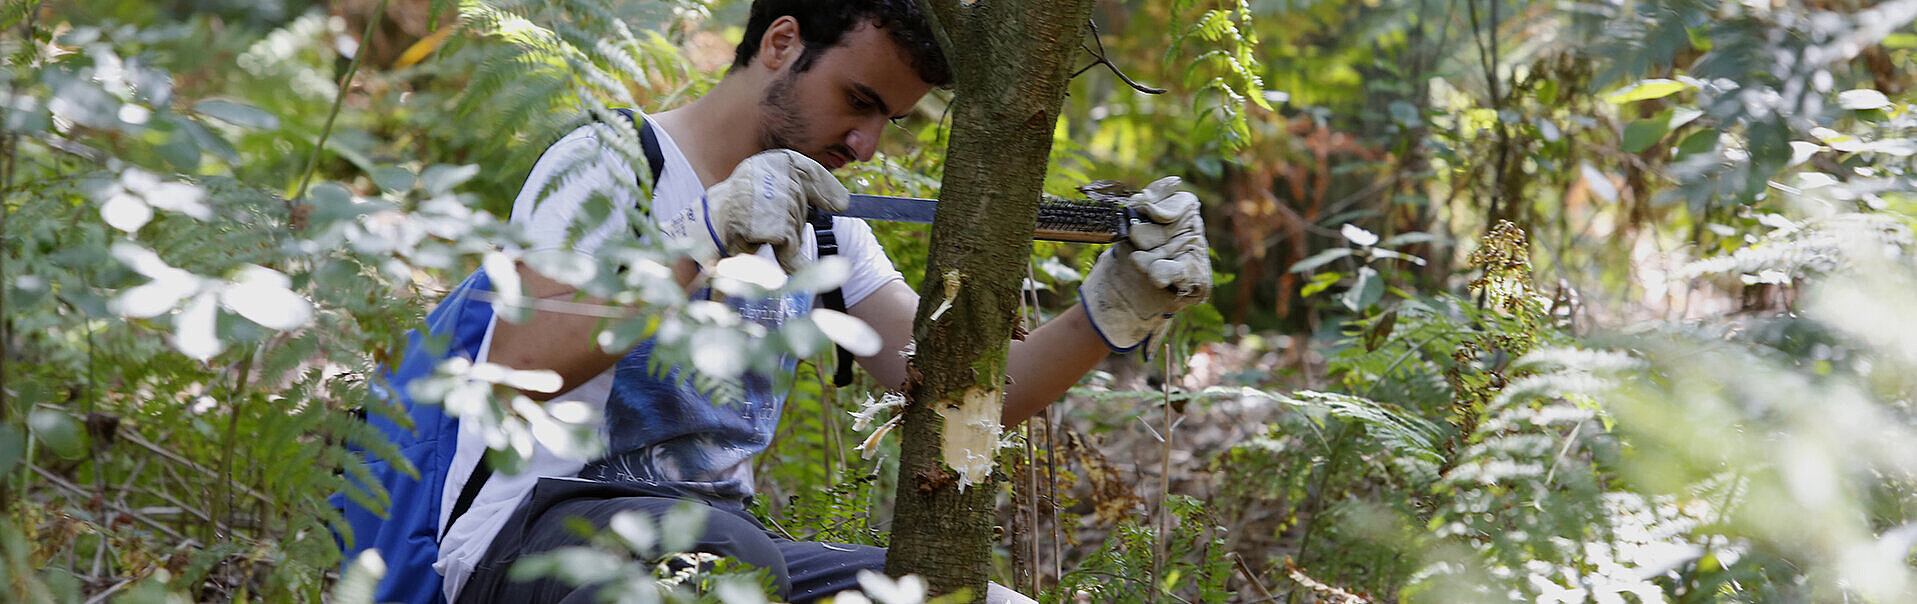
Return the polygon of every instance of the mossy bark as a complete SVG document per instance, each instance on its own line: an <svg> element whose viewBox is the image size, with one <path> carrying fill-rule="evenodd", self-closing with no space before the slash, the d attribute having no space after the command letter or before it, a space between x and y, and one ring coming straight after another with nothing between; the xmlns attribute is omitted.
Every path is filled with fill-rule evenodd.
<svg viewBox="0 0 1917 604"><path fill-rule="evenodd" d="M902 428L902 452L888 573L923 575L936 595L967 589L982 597L994 532L995 481L983 474L967 485L966 460L950 458L954 436L976 444L981 421L996 427L1003 400L1005 366L1054 129L1069 77L1078 58L1094 0L1042 2L935 0L928 2L948 34L955 75L954 121L915 330L916 349Z"/></svg>

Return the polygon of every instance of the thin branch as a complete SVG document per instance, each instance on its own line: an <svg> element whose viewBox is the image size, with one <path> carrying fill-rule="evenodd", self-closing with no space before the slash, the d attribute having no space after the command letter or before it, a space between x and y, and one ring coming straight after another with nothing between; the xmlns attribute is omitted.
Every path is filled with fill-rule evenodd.
<svg viewBox="0 0 1917 604"><path fill-rule="evenodd" d="M1277 600L1259 580L1257 576L1237 552L1229 552L1225 555L1231 558L1236 568L1254 589L1259 596L1258 602Z"/></svg>
<svg viewBox="0 0 1917 604"><path fill-rule="evenodd" d="M12 208L11 200L15 178L17 150L20 136L14 132L7 132L0 144L4 149L4 166L0 168L0 242L4 242L8 235L7 226ZM14 313L6 309L4 297L5 286L0 286L0 351L12 350L11 325ZM0 425L8 422L12 416L6 383L8 353L0 352ZM36 2L22 20L20 30L23 38L30 47L35 47L33 32L37 25L37 17L42 7L42 2ZM4 479L0 477L0 511L11 511L14 506L14 497ZM0 252L0 283L11 283L5 268L6 254ZM12 97L17 94L18 80L9 78L8 83L8 96Z"/></svg>
<svg viewBox="0 0 1917 604"><path fill-rule="evenodd" d="M1108 68L1122 81L1133 89L1146 94L1164 94L1168 90L1148 86L1138 83L1125 74L1117 65L1110 61L1102 43L1095 20L1087 20L1093 41L1096 45L1096 50L1086 46L1085 50L1097 60L1073 73L1072 79L1102 64Z"/></svg>
<svg viewBox="0 0 1917 604"><path fill-rule="evenodd" d="M1172 514L1169 504L1171 488L1171 466L1174 407L1171 394L1173 372L1171 339L1168 331L1161 344L1161 354L1164 365L1164 374L1161 378L1164 418L1164 434L1161 440L1161 486L1158 500L1158 538L1154 546L1153 565L1153 584L1160 587L1164 584L1161 578L1167 559L1172 530Z"/></svg>
<svg viewBox="0 0 1917 604"><path fill-rule="evenodd" d="M137 520L175 539L185 539L184 535L161 523L136 512L113 503L102 501L101 505L113 508L130 518ZM63 489L67 490L84 499L91 499L91 494L82 487L78 486L39 466L34 465L29 468L42 479Z"/></svg>
<svg viewBox="0 0 1917 604"><path fill-rule="evenodd" d="M1041 525L1039 507L1042 498L1039 488L1034 422L1028 421L1019 426L1025 437L1027 493L1025 501L1030 508L1017 510L1021 518L1029 517L1028 531L1029 555L1027 561L1029 576L1028 593L1035 595L1042 592L1042 573L1039 568L1040 541L1038 532ZM1032 321L1027 311L1038 306L1035 286L1020 294L1020 328L1029 328ZM1036 285L1034 261L1027 259L1027 282ZM1058 529L1053 526L1054 535ZM1021 545L1014 542L1014 547Z"/></svg>
<svg viewBox="0 0 1917 604"><path fill-rule="evenodd" d="M86 604L95 604L109 601L109 597L120 590L144 577L135 576L123 579L107 589L86 600Z"/></svg>
<svg viewBox="0 0 1917 604"><path fill-rule="evenodd" d="M1047 406L1041 415L1043 429L1045 434L1047 467L1046 474L1047 490L1045 502L1048 519L1052 528L1052 576L1055 583L1061 581L1063 576L1062 565L1062 545L1060 535L1062 527L1059 517L1057 492L1058 463L1054 429L1058 424L1053 421L1053 406Z"/></svg>
<svg viewBox="0 0 1917 604"><path fill-rule="evenodd" d="M177 453L159 446L142 438L135 432L128 428L123 428L117 432L119 440L131 443L210 478L220 479L220 474L183 457ZM268 497L246 485L233 484L234 491L262 501L271 501Z"/></svg>
<svg viewBox="0 0 1917 604"><path fill-rule="evenodd" d="M234 477L233 465L235 453L239 447L237 429L253 364L258 347L250 347L240 362L238 375L235 381L229 385L227 392L229 403L229 421L227 425L224 439L225 449L222 456L221 483L224 507L221 514L229 525L237 524L233 521L235 512L234 497L234 489L239 481Z"/></svg>
<svg viewBox="0 0 1917 604"><path fill-rule="evenodd" d="M951 34L937 8L931 0L916 0L916 4L945 60L948 71L955 82L961 67L958 62L961 58L951 39ZM956 12L947 14L955 20L959 20L960 16ZM940 2L938 6L952 7L951 4Z"/></svg>
<svg viewBox="0 0 1917 604"><path fill-rule="evenodd" d="M1189 600L1161 589L1149 581L1104 571L1078 570L1072 573L1114 579L1139 585L1158 596L1168 597L1183 604L1190 604Z"/></svg>
<svg viewBox="0 0 1917 604"><path fill-rule="evenodd" d="M353 58L339 84L337 94L328 116L315 143L315 147L296 190L288 199L289 204L296 203L301 200L314 173L325 145L352 81L363 58L370 49L371 41L377 25L386 11L388 0L381 0L370 17Z"/></svg>

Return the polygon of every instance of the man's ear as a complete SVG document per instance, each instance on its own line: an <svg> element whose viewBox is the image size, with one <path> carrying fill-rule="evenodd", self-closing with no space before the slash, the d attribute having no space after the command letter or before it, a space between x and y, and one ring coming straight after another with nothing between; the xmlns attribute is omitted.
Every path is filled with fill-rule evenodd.
<svg viewBox="0 0 1917 604"><path fill-rule="evenodd" d="M768 26L761 39L758 54L754 59L768 70L775 71L795 60L804 51L804 44L796 18L788 15L779 18Z"/></svg>

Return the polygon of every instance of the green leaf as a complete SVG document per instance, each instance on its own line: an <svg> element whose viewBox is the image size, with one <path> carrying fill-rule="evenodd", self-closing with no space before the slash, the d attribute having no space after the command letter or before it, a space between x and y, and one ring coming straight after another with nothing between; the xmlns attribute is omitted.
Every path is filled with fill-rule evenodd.
<svg viewBox="0 0 1917 604"><path fill-rule="evenodd" d="M1419 266L1424 266L1426 263L1424 259L1418 256L1404 253L1389 249L1381 248L1372 248L1368 250L1368 255L1374 259L1387 259L1404 261Z"/></svg>
<svg viewBox="0 0 1917 604"><path fill-rule="evenodd" d="M386 165L375 168L370 175L375 184L385 191L392 192L403 192L411 190L416 182L415 176L411 171L399 166Z"/></svg>
<svg viewBox="0 0 1917 604"><path fill-rule="evenodd" d="M77 459L85 453L85 441L77 421L65 413L47 409L37 409L30 414L27 421L29 429L34 438L43 443L56 454L66 459Z"/></svg>
<svg viewBox="0 0 1917 604"><path fill-rule="evenodd" d="M194 112L239 126L270 130L279 128L279 119L275 115L255 107L232 101L220 99L204 99L192 105Z"/></svg>
<svg viewBox="0 0 1917 604"><path fill-rule="evenodd" d="M1076 283L1083 280L1083 275L1076 269L1062 262L1055 256L1050 256L1039 264L1039 270L1056 282L1064 284Z"/></svg>
<svg viewBox="0 0 1917 604"><path fill-rule="evenodd" d="M1838 93L1838 104L1844 109L1856 111L1882 109L1890 106L1890 101L1884 93L1871 89L1854 89Z"/></svg>
<svg viewBox="0 0 1917 604"><path fill-rule="evenodd" d="M1327 271L1313 276L1310 281L1301 288L1300 297L1309 297L1326 289L1344 278L1344 273L1333 271Z"/></svg>
<svg viewBox="0 0 1917 604"><path fill-rule="evenodd" d="M1614 104L1624 104L1640 101L1661 98L1689 88L1686 84L1668 79L1657 78L1640 81L1632 86L1610 96L1606 100Z"/></svg>
<svg viewBox="0 0 1917 604"><path fill-rule="evenodd" d="M1380 239L1376 234L1355 225L1347 223L1341 227L1341 235L1352 243L1361 246L1371 246L1376 244Z"/></svg>
<svg viewBox="0 0 1917 604"><path fill-rule="evenodd" d="M1288 270L1289 272L1300 273L1308 272L1340 258L1352 255L1354 251L1350 248L1341 247L1326 249L1294 264Z"/></svg>
<svg viewBox="0 0 1917 604"><path fill-rule="evenodd" d="M661 518L659 527L661 535L660 543L663 553L675 553L688 551L704 531L707 506L683 504L672 508Z"/></svg>
<svg viewBox="0 0 1917 604"><path fill-rule="evenodd" d="M882 340L877 332L864 322L848 314L822 308L812 310L810 317L815 325L830 339L835 343L858 356L870 356L878 353L882 346Z"/></svg>
<svg viewBox="0 0 1917 604"><path fill-rule="evenodd" d="M48 280L38 275L20 275L6 285L8 289L6 293L7 300L11 303L9 307L9 312L18 312L22 310L31 308L47 297L51 290Z"/></svg>
<svg viewBox="0 0 1917 604"><path fill-rule="evenodd" d="M460 166L442 165L434 165L429 167L420 175L421 183L429 195L439 195L449 192L455 187L475 177L479 172L479 165L464 165Z"/></svg>
<svg viewBox="0 0 1917 604"><path fill-rule="evenodd" d="M212 153L230 165L238 165L242 161L236 149L225 139L209 131L199 123L191 120L180 120L179 128L194 140L199 147Z"/></svg>
<svg viewBox="0 0 1917 604"><path fill-rule="evenodd" d="M1692 107L1687 107L1681 106L1672 108L1669 112L1668 128L1674 130L1688 124L1703 115L1703 111Z"/></svg>
<svg viewBox="0 0 1917 604"><path fill-rule="evenodd" d="M1630 153L1639 153L1649 148L1664 136L1669 130L1669 118L1662 119L1654 118L1635 120L1626 126L1620 142L1620 149Z"/></svg>
<svg viewBox="0 0 1917 604"><path fill-rule="evenodd" d="M540 250L528 253L521 259L527 266L546 278L577 287L590 281L597 275L597 266L590 257L568 250Z"/></svg>
<svg viewBox="0 0 1917 604"><path fill-rule="evenodd" d="M1714 152L1717 146L1720 133L1714 130L1704 130L1692 134L1684 138L1678 145L1678 149L1681 155L1690 155Z"/></svg>
<svg viewBox="0 0 1917 604"><path fill-rule="evenodd" d="M658 532L655 528L649 515L634 510L615 514L608 523L607 529L622 540L628 549L635 553L643 555L651 555L659 538Z"/></svg>
<svg viewBox="0 0 1917 604"><path fill-rule="evenodd" d="M8 424L0 424L0 476L4 476L12 471L24 457L25 451L25 439L16 426Z"/></svg>
<svg viewBox="0 0 1917 604"><path fill-rule="evenodd" d="M162 159L172 166L174 170L184 173L197 173L202 157L202 149L195 138L182 128L168 127L164 144L158 145L156 149Z"/></svg>
<svg viewBox="0 0 1917 604"><path fill-rule="evenodd" d="M1383 280L1376 270L1368 266L1360 269L1357 277L1357 281L1340 299L1345 307L1355 312L1360 312L1378 302L1382 297L1384 290Z"/></svg>
<svg viewBox="0 0 1917 604"><path fill-rule="evenodd" d="M1365 331L1363 340L1366 350L1374 352L1380 348L1384 342L1388 340L1398 318L1398 312L1394 309L1383 314Z"/></svg>
<svg viewBox="0 0 1917 604"><path fill-rule="evenodd" d="M1909 33L1894 33L1885 36L1881 43L1884 47L1896 49L1909 48L1917 48L1917 34Z"/></svg>
<svg viewBox="0 0 1917 604"><path fill-rule="evenodd" d="M1438 237L1430 233L1418 231L1413 231L1398 234L1386 239L1380 246L1391 248L1396 248L1401 246L1438 241Z"/></svg>
<svg viewBox="0 0 1917 604"><path fill-rule="evenodd" d="M334 588L332 595L337 604L371 604L375 601L375 589L386 573L387 568L377 549L366 549L350 563Z"/></svg>

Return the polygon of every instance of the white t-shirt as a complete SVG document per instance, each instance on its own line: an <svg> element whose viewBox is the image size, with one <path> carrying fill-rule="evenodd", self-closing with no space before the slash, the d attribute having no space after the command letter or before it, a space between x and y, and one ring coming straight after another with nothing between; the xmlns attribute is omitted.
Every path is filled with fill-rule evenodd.
<svg viewBox="0 0 1917 604"><path fill-rule="evenodd" d="M684 488L694 497L740 498L751 493L751 458L762 451L776 425L784 397L759 380L747 379L748 400L739 406L717 408L687 387L674 391L668 385L674 376L656 377L645 374L646 342L609 369L552 400L583 401L609 419L601 432L608 442L609 458L587 463L562 458L537 445L525 472L515 475L493 474L467 510L448 530L442 524L486 449L477 429L462 425L440 508L442 540L435 569L442 573L446 598L452 602L508 518L541 477L576 477L584 470L592 479L631 480ZM614 211L604 223L572 237L573 223L589 198L603 194L617 207L633 206L634 167L600 141L591 125L574 130L549 148L534 167L514 204L511 220L522 227L532 245L528 251L567 249L589 256L611 238L635 236L623 213ZM665 166L656 184L650 214L670 236L708 236L691 223L696 205L704 203L704 186L669 134L654 125ZM833 227L841 254L853 268L842 290L848 308L899 276L863 220L836 218ZM805 310L810 300L797 298L747 306L761 320L776 321ZM810 226L805 227L804 253L810 260L816 253ZM490 325L478 360L483 362L493 334ZM670 405L665 414L657 413L651 405ZM673 421L659 421L659 415L675 416ZM758 253L770 260L769 248Z"/></svg>

